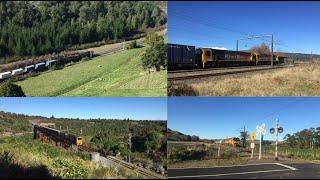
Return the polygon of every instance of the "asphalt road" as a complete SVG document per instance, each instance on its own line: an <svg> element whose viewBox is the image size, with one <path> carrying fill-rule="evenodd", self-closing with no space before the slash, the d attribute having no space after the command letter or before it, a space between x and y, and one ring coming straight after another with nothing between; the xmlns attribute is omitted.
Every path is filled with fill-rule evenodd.
<svg viewBox="0 0 320 180"><path fill-rule="evenodd" d="M254 179L261 178L274 179L287 178L310 179L320 179L320 164L310 163L262 163L260 164L243 165L235 166L225 166L210 168L195 168L173 169L169 169L168 172L169 179L173 178L184 179L223 179L221 178L230 179Z"/></svg>

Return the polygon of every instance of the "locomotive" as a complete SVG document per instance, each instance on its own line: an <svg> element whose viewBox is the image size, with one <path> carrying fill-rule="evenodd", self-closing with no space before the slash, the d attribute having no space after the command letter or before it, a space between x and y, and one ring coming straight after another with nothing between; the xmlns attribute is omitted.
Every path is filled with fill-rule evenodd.
<svg viewBox="0 0 320 180"><path fill-rule="evenodd" d="M183 68L203 68L214 67L237 66L246 66L263 65L267 65L271 64L271 55L254 53L250 52L238 51L224 50L208 48L197 48L194 46L185 45L177 44L168 44L168 66L169 70ZM284 60L286 57L278 55L273 55L274 65L284 63Z"/></svg>

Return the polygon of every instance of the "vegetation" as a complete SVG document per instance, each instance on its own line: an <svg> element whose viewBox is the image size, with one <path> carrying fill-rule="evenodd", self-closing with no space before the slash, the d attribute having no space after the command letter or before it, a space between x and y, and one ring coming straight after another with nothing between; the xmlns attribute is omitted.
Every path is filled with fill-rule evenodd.
<svg viewBox="0 0 320 180"><path fill-rule="evenodd" d="M320 63L311 63L309 64L304 64L293 67L282 69L253 73L249 73L245 74L221 77L214 77L203 81L191 82L188 84L197 95L202 96L316 96L320 95L319 86L320 88L320 82L318 77L320 76ZM183 88L180 92L184 93ZM185 91L189 91L188 89Z"/></svg>
<svg viewBox="0 0 320 180"><path fill-rule="evenodd" d="M105 168L95 165L90 161L89 154L75 151L62 149L62 148L53 146L49 144L45 144L37 140L33 140L31 135L27 135L22 137L18 137L0 138L0 178L51 178L49 179L56 178L58 179L63 178L73 179L94 178L133 178L131 177L140 178L134 174L136 173L129 174L121 169L117 170L114 168Z"/></svg>
<svg viewBox="0 0 320 180"><path fill-rule="evenodd" d="M120 2L112 1L29 1L1 1L0 6L0 57L15 56L36 56L66 50L72 46L86 43L90 43L103 40L106 41L120 39L131 36L142 30L159 26L166 23L166 18L161 11L155 2L127 1ZM5 60L0 63L6 63Z"/></svg>
<svg viewBox="0 0 320 180"><path fill-rule="evenodd" d="M132 162L141 164L147 167L153 168L166 167L166 153L167 149L166 142L166 121L150 121L146 120L136 121L127 119L123 120L113 119L94 119L86 120L62 118L58 119L53 116L50 118L35 116L29 116L11 113L1 112L0 113L0 134L19 133L25 134L33 130L29 121L36 121L49 123L55 123L57 129L66 131L68 133L84 137L85 143L88 146L99 152L109 155L116 155L125 160L128 160L128 156L131 155ZM132 137L132 145L131 154L128 144L129 134L131 133ZM67 166L64 161L58 161L55 167L62 167ZM77 168L76 165L69 164L67 169ZM49 152L49 154L58 157L59 153ZM88 159L85 155L80 157L84 159Z"/></svg>
<svg viewBox="0 0 320 180"><path fill-rule="evenodd" d="M189 135L186 135L180 132L176 131L174 131L168 128L167 132L168 140L171 141L200 141L200 138L198 136L192 135L193 136Z"/></svg>
<svg viewBox="0 0 320 180"><path fill-rule="evenodd" d="M163 69L167 67L167 46L164 41L164 39L162 36L158 35L155 33L150 33L146 38L146 42L149 46L146 51L142 58L142 64L144 69L156 69L158 72L161 68Z"/></svg>
<svg viewBox="0 0 320 180"><path fill-rule="evenodd" d="M6 82L0 85L0 96L3 97L25 97L25 95L21 87L20 86L15 84L10 81L6 81Z"/></svg>
<svg viewBox="0 0 320 180"><path fill-rule="evenodd" d="M308 160L320 160L320 127L316 127L318 128L314 128L304 129L295 133L291 134L286 134L284 138L284 142L279 145L279 155L289 158L298 158ZM270 151L274 151L274 147L273 149L267 149Z"/></svg>
<svg viewBox="0 0 320 180"><path fill-rule="evenodd" d="M94 58L93 60L79 63L60 70L49 71L34 77L30 77L22 81L15 83L21 86L27 96L166 96L167 90L167 70L148 74L142 68L141 55L146 49L145 47L126 50L121 52L106 56Z"/></svg>

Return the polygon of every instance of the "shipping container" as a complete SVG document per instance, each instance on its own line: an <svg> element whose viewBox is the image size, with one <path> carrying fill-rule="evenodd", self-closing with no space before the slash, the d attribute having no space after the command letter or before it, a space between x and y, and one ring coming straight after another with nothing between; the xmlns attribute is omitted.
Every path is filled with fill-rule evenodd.
<svg viewBox="0 0 320 180"><path fill-rule="evenodd" d="M56 64L57 61L55 60L50 60L46 62L46 67L51 67Z"/></svg>
<svg viewBox="0 0 320 180"><path fill-rule="evenodd" d="M12 70L12 75L19 75L24 73L24 69L20 68L18 69Z"/></svg>
<svg viewBox="0 0 320 180"><path fill-rule="evenodd" d="M34 65L28 65L30 66L26 66L24 70L25 74L26 73L33 71L35 67Z"/></svg>
<svg viewBox="0 0 320 180"><path fill-rule="evenodd" d="M11 72L9 71L1 73L0 74L0 78L1 80L4 79L11 77Z"/></svg>
<svg viewBox="0 0 320 180"><path fill-rule="evenodd" d="M35 70L39 71L44 69L46 64L47 63L41 62L43 63L39 63L35 65Z"/></svg>

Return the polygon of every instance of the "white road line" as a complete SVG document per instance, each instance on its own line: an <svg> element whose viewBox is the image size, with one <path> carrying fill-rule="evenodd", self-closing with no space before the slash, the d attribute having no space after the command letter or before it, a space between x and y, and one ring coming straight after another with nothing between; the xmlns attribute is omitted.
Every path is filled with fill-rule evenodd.
<svg viewBox="0 0 320 180"><path fill-rule="evenodd" d="M285 167L292 170L296 170L298 169L287 165L285 165L280 163L276 163L277 165Z"/></svg>
<svg viewBox="0 0 320 180"><path fill-rule="evenodd" d="M248 164L238 165L222 166L206 167L196 167L180 168L169 168L169 170L172 169L172 170L179 169L199 169L204 168L202 169L213 168L228 167L238 167L247 166L251 166L266 165L279 165L279 163L258 163L256 164Z"/></svg>
<svg viewBox="0 0 320 180"><path fill-rule="evenodd" d="M261 173L274 172L286 171L290 171L290 169L283 169L281 170L273 170L261 171L245 172L236 173L220 174L208 175L204 175L188 176L180 176L170 177L169 175L169 179L174 178L189 178L204 177L214 177L221 176L236 175L251 174Z"/></svg>

